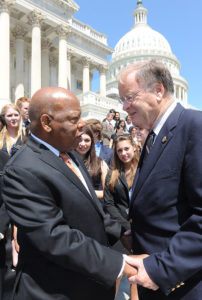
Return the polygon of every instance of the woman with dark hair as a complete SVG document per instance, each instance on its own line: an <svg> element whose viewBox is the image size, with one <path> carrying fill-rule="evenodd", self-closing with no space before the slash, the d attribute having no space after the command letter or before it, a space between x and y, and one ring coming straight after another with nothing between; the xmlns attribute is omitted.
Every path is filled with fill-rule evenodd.
<svg viewBox="0 0 202 300"><path fill-rule="evenodd" d="M104 160L96 156L94 143L93 134L89 127L88 126L84 126L83 131L83 133L81 137L81 140L76 150L83 160L86 167L90 175L96 194L99 199L103 199L103 192L105 179L108 169L108 167Z"/></svg>
<svg viewBox="0 0 202 300"><path fill-rule="evenodd" d="M118 123L117 128L118 126L123 128L124 132L127 132L126 124L125 120L121 119Z"/></svg>
<svg viewBox="0 0 202 300"><path fill-rule="evenodd" d="M126 129L125 121L124 120L120 120L115 130L115 132L116 133L112 134L109 145L109 148L113 148L114 147L114 143L115 139L116 139L120 136L128 136L129 134L129 133Z"/></svg>

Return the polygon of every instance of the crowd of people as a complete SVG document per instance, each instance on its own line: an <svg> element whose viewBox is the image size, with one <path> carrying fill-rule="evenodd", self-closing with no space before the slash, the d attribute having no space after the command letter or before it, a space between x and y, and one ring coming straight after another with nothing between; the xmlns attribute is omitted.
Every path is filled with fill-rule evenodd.
<svg viewBox="0 0 202 300"><path fill-rule="evenodd" d="M10 223L12 230L12 268L16 268L16 281L13 295L15 300L65 299L70 300L113 300L117 293L122 276L127 276L130 284L130 300L137 300L199 300L202 290L201 280L202 276L202 162L200 158L202 143L199 135L202 119L201 112L184 109L173 97L173 83L171 75L164 65L154 61L131 64L120 71L118 83L120 98L127 115L124 120L120 118L120 113L111 108L102 122L96 119L82 120L80 104L75 95L66 89L55 87L42 88L35 93L31 100L24 97L17 100L16 105L12 104L5 105L2 109L0 119L1 196L0 203L0 299L3 299L3 281L6 255L5 251L6 233ZM121 241L123 246L114 248Z"/></svg>

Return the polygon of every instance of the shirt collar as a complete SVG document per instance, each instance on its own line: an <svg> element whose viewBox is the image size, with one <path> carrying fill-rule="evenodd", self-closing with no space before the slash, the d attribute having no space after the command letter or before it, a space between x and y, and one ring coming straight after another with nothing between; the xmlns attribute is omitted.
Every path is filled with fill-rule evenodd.
<svg viewBox="0 0 202 300"><path fill-rule="evenodd" d="M175 100L167 109L161 117L157 122L153 129L154 132L156 136L158 135L163 126L170 115L175 108L177 104L177 103Z"/></svg>
<svg viewBox="0 0 202 300"><path fill-rule="evenodd" d="M39 142L39 143L44 145L52 152L57 156L59 157L60 152L52 146L44 141L37 137L32 133L31 134L32 138Z"/></svg>

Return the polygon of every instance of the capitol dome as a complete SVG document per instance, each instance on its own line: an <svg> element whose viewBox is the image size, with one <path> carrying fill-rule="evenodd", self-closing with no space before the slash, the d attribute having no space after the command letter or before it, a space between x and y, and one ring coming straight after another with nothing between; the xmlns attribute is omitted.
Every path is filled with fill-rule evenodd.
<svg viewBox="0 0 202 300"><path fill-rule="evenodd" d="M187 101L187 95L188 85L185 79L180 76L180 63L176 57L172 52L171 48L168 42L162 34L152 29L147 23L147 18L148 10L144 8L141 0L137 1L137 8L133 12L134 21L134 25L132 29L121 38L116 45L112 57L111 61L109 63L109 68L107 76L107 96L117 99L118 95L118 91L117 76L121 68L125 67L129 64L134 63L138 61L144 61L154 59L163 63L167 66L171 73L173 78L176 98L181 101L186 105Z"/></svg>
<svg viewBox="0 0 202 300"><path fill-rule="evenodd" d="M164 53L169 55L173 53L172 52L169 44L165 38L158 32L154 30L146 24L145 25L147 26L142 26L142 24L138 24L138 27L136 24L132 30L122 37L115 47L115 51L112 56L112 58L114 58L122 55L123 54L130 52L137 52L141 50L147 51L147 50L159 53Z"/></svg>

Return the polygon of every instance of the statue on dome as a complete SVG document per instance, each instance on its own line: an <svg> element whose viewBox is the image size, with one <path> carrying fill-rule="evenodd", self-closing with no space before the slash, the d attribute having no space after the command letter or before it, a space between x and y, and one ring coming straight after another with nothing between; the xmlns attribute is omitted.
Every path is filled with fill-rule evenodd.
<svg viewBox="0 0 202 300"><path fill-rule="evenodd" d="M137 3L138 6L142 5L142 0L138 0Z"/></svg>

